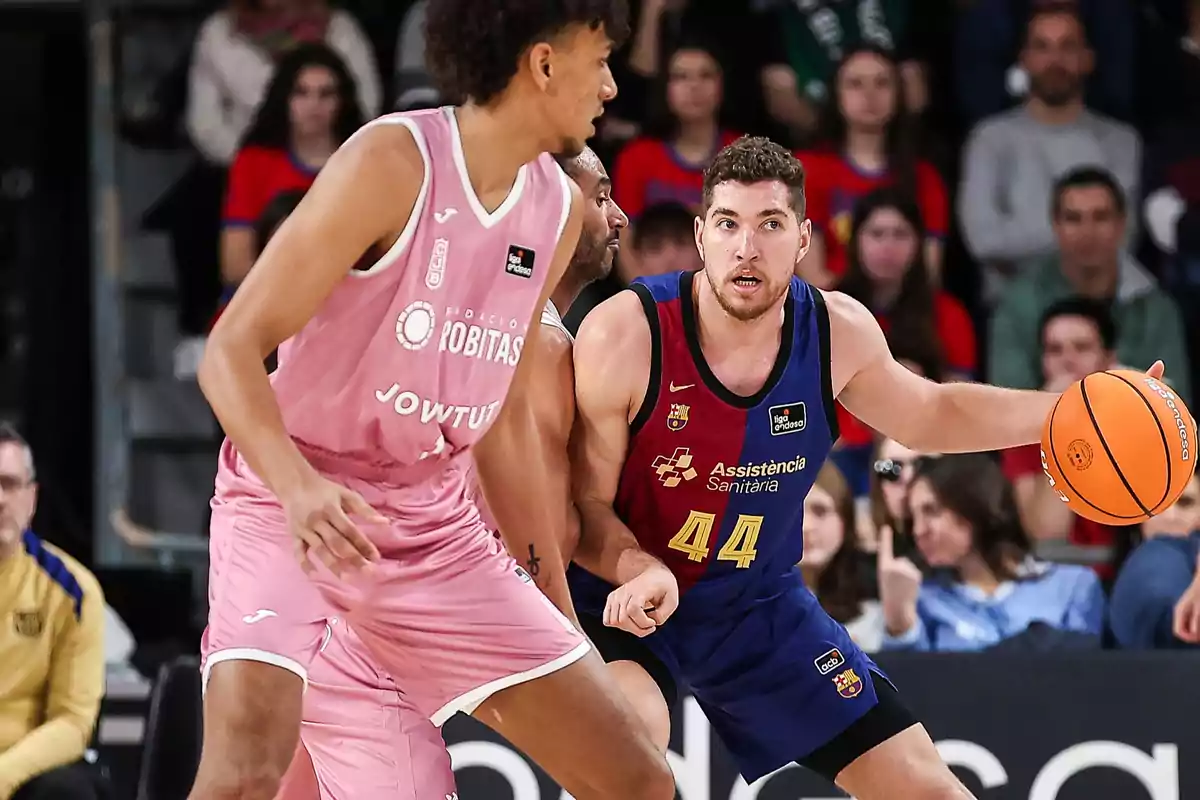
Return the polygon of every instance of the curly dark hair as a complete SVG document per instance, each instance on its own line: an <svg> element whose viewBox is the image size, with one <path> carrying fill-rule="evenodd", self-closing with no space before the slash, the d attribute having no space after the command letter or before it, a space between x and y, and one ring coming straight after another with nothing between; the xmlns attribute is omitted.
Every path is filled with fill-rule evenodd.
<svg viewBox="0 0 1200 800"><path fill-rule="evenodd" d="M627 0L430 0L426 14L426 66L442 96L459 103L469 99L478 104L487 104L502 92L516 73L519 59L531 46L551 38L574 25L585 25L593 30L602 29L617 47L629 36Z"/></svg>
<svg viewBox="0 0 1200 800"><path fill-rule="evenodd" d="M703 210L705 215L711 206L714 187L727 182L754 183L766 181L780 181L790 189L792 207L798 219L804 219L806 206L804 189L805 183L805 171L800 161L787 149L766 137L744 135L721 150L704 172L703 191Z"/></svg>
<svg viewBox="0 0 1200 800"><path fill-rule="evenodd" d="M344 62L338 54L322 43L305 43L295 47L280 60L262 103L241 143L243 147L252 145L287 150L291 145L289 103L301 72L308 67L323 67L332 73L336 81L339 105L332 132L334 142L340 145L364 124L364 116L358 99L356 85Z"/></svg>

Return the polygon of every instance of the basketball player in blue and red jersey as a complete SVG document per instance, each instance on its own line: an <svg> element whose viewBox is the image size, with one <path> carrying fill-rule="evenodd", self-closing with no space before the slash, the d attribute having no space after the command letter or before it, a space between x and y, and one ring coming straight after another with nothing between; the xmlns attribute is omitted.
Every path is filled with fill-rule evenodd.
<svg viewBox="0 0 1200 800"><path fill-rule="evenodd" d="M788 151L763 138L742 138L720 152L705 175L702 215L694 227L704 270L644 279L594 309L581 326L574 350L577 414L572 443L573 479L583 533L570 578L575 609L589 635L603 622L608 634L592 638L606 660L639 663L668 695L678 682L688 686L749 782L796 761L830 779L859 800L959 800L972 797L941 760L927 732L904 707L895 689L801 582L802 503L838 434L834 399L873 428L925 453L994 450L1035 442L1058 395L961 383L935 385L894 361L872 312L843 293L817 291L792 275L811 242L811 223L805 219L803 167ZM887 620L897 636L914 624L912 620Z"/></svg>

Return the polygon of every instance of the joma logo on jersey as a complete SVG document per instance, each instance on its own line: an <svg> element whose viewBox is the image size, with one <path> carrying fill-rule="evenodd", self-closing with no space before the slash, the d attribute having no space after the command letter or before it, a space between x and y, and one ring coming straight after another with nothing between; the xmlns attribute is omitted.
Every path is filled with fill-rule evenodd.
<svg viewBox="0 0 1200 800"><path fill-rule="evenodd" d="M769 410L771 435L783 435L803 431L806 426L806 404L802 401L790 404L771 406Z"/></svg>
<svg viewBox="0 0 1200 800"><path fill-rule="evenodd" d="M392 404L394 411L401 416L419 415L420 421L426 424L432 422L454 428L466 427L473 430L481 429L494 418L501 404L500 401L478 406L471 406L447 404L427 398L423 398L415 392L401 389L400 385L394 383L388 389L376 392L376 397L379 402Z"/></svg>
<svg viewBox="0 0 1200 800"><path fill-rule="evenodd" d="M669 431L678 431L684 428L688 422L690 406L684 404L671 403L666 422Z"/></svg>
<svg viewBox="0 0 1200 800"><path fill-rule="evenodd" d="M688 448L676 448L671 457L663 456L656 457L652 464L656 474L661 483L668 488L677 486L684 481L689 481L697 477L698 473L692 465L693 458Z"/></svg>
<svg viewBox="0 0 1200 800"><path fill-rule="evenodd" d="M446 316L459 319L448 319L443 323L438 351L504 364L513 367L517 366L523 347L526 324L515 319L495 315L479 314L472 309L446 308Z"/></svg>

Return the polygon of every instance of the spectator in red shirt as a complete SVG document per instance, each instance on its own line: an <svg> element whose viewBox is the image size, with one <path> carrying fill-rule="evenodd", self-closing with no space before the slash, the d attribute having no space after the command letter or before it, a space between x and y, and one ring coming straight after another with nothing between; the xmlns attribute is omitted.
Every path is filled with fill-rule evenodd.
<svg viewBox="0 0 1200 800"><path fill-rule="evenodd" d="M968 312L955 297L931 285L921 244L924 235L917 205L896 187L881 187L862 197L855 207L846 271L837 288L873 310L895 354L920 365L920 372L932 380L969 380L977 370L976 338ZM838 405L841 450L861 450L858 466L851 468L847 460L838 461L858 488L865 482L868 454L875 433Z"/></svg>
<svg viewBox="0 0 1200 800"><path fill-rule="evenodd" d="M800 266L804 278L820 288L829 288L845 270L854 209L858 199L880 186L892 184L917 199L925 232L925 263L935 284L940 280L942 240L948 229L949 217L946 187L932 165L916 156L916 131L904 105L897 65L886 51L872 47L861 47L849 53L838 68L835 78L834 104L827 115L830 127L823 148L797 154L806 168L807 215L814 227L813 245Z"/></svg>
<svg viewBox="0 0 1200 800"><path fill-rule="evenodd" d="M1116 343L1118 333L1112 317L1105 305L1083 298L1070 298L1055 303L1043 314L1040 326L1041 359L1046 391L1059 392L1092 373L1116 367ZM1111 545L1114 540L1114 528L1077 517L1049 485L1043 474L1039 445L1033 444L1003 452L1002 460L1005 473L1013 485L1023 525L1033 539L1066 540L1079 545Z"/></svg>
<svg viewBox="0 0 1200 800"><path fill-rule="evenodd" d="M630 217L632 229L644 210L654 204L674 201L695 210L700 206L704 170L719 150L736 139L736 135L721 128L719 119L723 94L723 79L720 64L709 48L697 43L686 43L677 48L668 59L664 93L658 118L647 126L648 135L635 139L622 150L615 161L614 178L614 199ZM624 248L622 258L633 256L631 248Z"/></svg>
<svg viewBox="0 0 1200 800"><path fill-rule="evenodd" d="M323 44L308 44L295 48L281 61L260 109L230 169L224 208L221 244L221 274L226 287L236 287L247 274L255 257L254 227L274 197L281 192L307 189L330 156L364 122L352 78L341 58Z"/></svg>

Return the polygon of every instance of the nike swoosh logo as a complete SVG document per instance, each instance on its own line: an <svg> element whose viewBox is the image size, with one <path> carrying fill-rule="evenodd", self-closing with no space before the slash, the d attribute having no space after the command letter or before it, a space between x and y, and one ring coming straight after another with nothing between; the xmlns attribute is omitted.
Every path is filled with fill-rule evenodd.
<svg viewBox="0 0 1200 800"><path fill-rule="evenodd" d="M252 614L243 617L242 621L247 624L254 624L270 617L278 617L277 613L273 611L265 609L260 609Z"/></svg>
<svg viewBox="0 0 1200 800"><path fill-rule="evenodd" d="M435 212L434 217L438 223L444 223L458 212L455 208L448 208L440 212Z"/></svg>
<svg viewBox="0 0 1200 800"><path fill-rule="evenodd" d="M672 382L669 385L669 389L672 393L684 390L691 388L695 386L695 384L677 385Z"/></svg>

